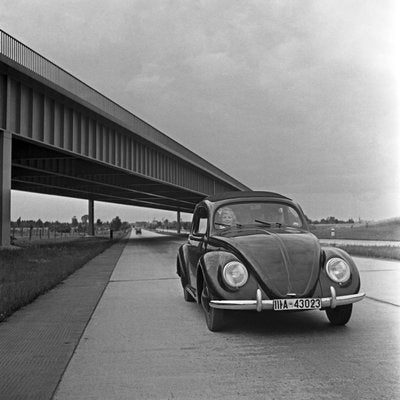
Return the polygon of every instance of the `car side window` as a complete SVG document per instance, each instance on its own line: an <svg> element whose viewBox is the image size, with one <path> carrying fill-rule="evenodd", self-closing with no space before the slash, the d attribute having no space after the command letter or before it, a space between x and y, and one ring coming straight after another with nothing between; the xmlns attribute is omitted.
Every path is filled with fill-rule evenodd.
<svg viewBox="0 0 400 400"><path fill-rule="evenodd" d="M208 225L208 213L206 208L199 208L196 212L193 218L192 229L192 233L195 234L206 234Z"/></svg>

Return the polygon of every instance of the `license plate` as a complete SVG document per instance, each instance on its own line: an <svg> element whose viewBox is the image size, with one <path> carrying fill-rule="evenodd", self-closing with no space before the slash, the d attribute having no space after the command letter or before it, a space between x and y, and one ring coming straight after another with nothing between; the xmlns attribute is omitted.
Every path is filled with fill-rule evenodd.
<svg viewBox="0 0 400 400"><path fill-rule="evenodd" d="M277 299L273 300L273 309L277 311L286 310L304 310L321 309L321 299L317 298L302 298L300 299Z"/></svg>

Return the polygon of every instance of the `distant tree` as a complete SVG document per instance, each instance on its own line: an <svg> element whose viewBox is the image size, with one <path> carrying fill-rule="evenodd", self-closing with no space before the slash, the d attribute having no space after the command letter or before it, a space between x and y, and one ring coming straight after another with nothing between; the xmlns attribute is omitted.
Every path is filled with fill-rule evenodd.
<svg viewBox="0 0 400 400"><path fill-rule="evenodd" d="M43 228L44 224L40 218L35 222L35 227Z"/></svg>
<svg viewBox="0 0 400 400"><path fill-rule="evenodd" d="M71 222L71 226L75 228L76 227L79 225L78 221L76 216L73 216Z"/></svg>
<svg viewBox="0 0 400 400"><path fill-rule="evenodd" d="M171 229L176 229L177 227L177 221L170 221L168 225L168 228Z"/></svg>
<svg viewBox="0 0 400 400"><path fill-rule="evenodd" d="M186 230L190 230L191 226L191 222L189 221L184 221L186 222L182 222L181 226Z"/></svg>
<svg viewBox="0 0 400 400"><path fill-rule="evenodd" d="M329 216L331 217L321 219L320 223L323 224L337 224L341 222L336 218L332 216Z"/></svg>
<svg viewBox="0 0 400 400"><path fill-rule="evenodd" d="M307 215L305 215L305 218L308 224L311 224L312 222L310 218L309 219Z"/></svg>
<svg viewBox="0 0 400 400"><path fill-rule="evenodd" d="M121 220L117 215L111 222L110 229L114 230L112 231L116 231L120 230L122 224Z"/></svg>
<svg viewBox="0 0 400 400"><path fill-rule="evenodd" d="M82 224L87 225L89 220L89 216L87 215L83 215L81 218Z"/></svg>
<svg viewBox="0 0 400 400"><path fill-rule="evenodd" d="M96 222L96 225L99 226L99 227L103 225L103 221L102 223L101 219L98 218Z"/></svg>
<svg viewBox="0 0 400 400"><path fill-rule="evenodd" d="M21 227L21 217L19 217L16 222L18 228Z"/></svg>
<svg viewBox="0 0 400 400"><path fill-rule="evenodd" d="M126 230L130 228L131 224L129 222L125 221L123 222L122 223L120 229L121 230Z"/></svg>
<svg viewBox="0 0 400 400"><path fill-rule="evenodd" d="M66 223L58 223L56 226L56 231L62 233L67 233L71 232L71 228L70 224Z"/></svg>

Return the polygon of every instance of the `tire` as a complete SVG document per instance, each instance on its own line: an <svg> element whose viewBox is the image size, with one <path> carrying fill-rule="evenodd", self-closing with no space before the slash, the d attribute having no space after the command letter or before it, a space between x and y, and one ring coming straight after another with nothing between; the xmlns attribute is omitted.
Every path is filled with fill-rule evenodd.
<svg viewBox="0 0 400 400"><path fill-rule="evenodd" d="M328 318L331 324L337 326L345 325L350 319L352 312L352 304L348 304L350 305L339 306L333 309L329 308L325 310Z"/></svg>
<svg viewBox="0 0 400 400"><path fill-rule="evenodd" d="M203 308L208 329L213 332L221 331L225 325L225 311L220 309L216 309L212 307L210 307L209 303L210 299L209 292L205 280L203 282L203 288L201 296L201 303Z"/></svg>

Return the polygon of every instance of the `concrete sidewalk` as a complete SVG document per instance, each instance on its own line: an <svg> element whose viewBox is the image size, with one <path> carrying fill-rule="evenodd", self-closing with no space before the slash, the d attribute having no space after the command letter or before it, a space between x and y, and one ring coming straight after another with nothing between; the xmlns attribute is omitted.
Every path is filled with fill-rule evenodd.
<svg viewBox="0 0 400 400"><path fill-rule="evenodd" d="M51 399L74 351L109 281L111 275L126 244L126 240L121 240L88 263L56 287L30 304L15 313L5 321L0 324L0 400L44 400Z"/></svg>

